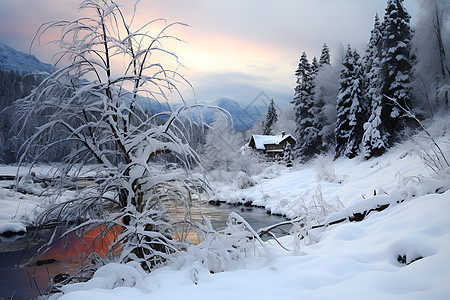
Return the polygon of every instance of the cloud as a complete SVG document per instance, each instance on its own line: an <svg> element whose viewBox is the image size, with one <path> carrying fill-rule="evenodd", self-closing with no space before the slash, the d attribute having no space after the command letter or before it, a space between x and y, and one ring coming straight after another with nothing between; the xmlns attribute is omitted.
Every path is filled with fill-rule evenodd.
<svg viewBox="0 0 450 300"><path fill-rule="evenodd" d="M239 102L244 106L250 104L262 91L270 98L274 98L278 105L283 106L287 105L291 99L293 94L293 90L290 84L272 84L270 78L262 76L239 72L224 72L220 73L214 72L205 73L190 80L196 92L197 101L202 102L209 102L214 101L221 97L227 97L235 100Z"/></svg>
<svg viewBox="0 0 450 300"><path fill-rule="evenodd" d="M294 73L302 52L306 51L309 58L320 55L320 49L325 41L330 47L332 56L338 55L341 44L351 43L362 51L369 38L375 13L383 15L387 0L244 0L213 1L209 0L172 0L168 1L146 0L139 3L135 21L137 25L156 18L165 18L170 22L179 21L189 23L190 29L174 27L173 32L176 36L186 40L187 44L174 46L172 50L180 56L181 62L187 66L186 76L195 85L198 100L213 100L225 96L244 101L251 101L259 92L263 91L286 104L291 99L295 82ZM54 20L71 19L79 16L77 9L79 2L72 0L6 0L0 2L0 40L19 50L27 52L34 31L40 23ZM36 49L34 54L48 63L52 52ZM127 1L121 0L126 15L131 16L133 7ZM414 14L418 11L416 2L409 1L404 4Z"/></svg>

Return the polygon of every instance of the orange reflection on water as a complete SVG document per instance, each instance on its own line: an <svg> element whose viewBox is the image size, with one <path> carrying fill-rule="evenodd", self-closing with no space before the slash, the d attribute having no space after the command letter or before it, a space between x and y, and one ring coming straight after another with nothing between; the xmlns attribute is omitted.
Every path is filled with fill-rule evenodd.
<svg viewBox="0 0 450 300"><path fill-rule="evenodd" d="M85 233L80 234L76 232L70 232L67 236L63 237L52 245L50 249L43 255L40 258L41 260L54 258L60 260L66 257L78 257L84 254L96 253L101 257L105 256L113 243L121 233L123 231L123 227L119 225L115 225L108 229L104 225L100 225L91 229Z"/></svg>

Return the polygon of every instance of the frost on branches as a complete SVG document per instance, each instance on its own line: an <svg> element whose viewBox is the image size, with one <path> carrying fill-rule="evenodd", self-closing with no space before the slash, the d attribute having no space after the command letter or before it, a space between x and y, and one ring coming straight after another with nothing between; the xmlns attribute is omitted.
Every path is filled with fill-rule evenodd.
<svg viewBox="0 0 450 300"><path fill-rule="evenodd" d="M35 39L41 39L48 31L57 30L63 34L56 42L62 50L56 54L56 71L48 76L28 97L18 101L17 106L21 113L20 122L25 123L35 115L45 116L45 122L26 144L23 158L30 153L33 143L47 137L50 142L40 149L35 159L68 139L76 145L53 175L57 181L54 194L61 195L67 182L75 182L82 172L91 171L97 174L95 184L79 192L71 200L50 206L40 217L40 224L53 221L82 223L76 229L85 229L102 224L106 231L113 226L121 227L121 234L112 245L108 254L115 262L137 261L148 270L170 259L171 255L183 247L182 242L173 239L174 230L164 209L164 201L175 201L189 209L191 194L196 192L200 182L189 175L188 168L199 159L186 141L185 128L178 116L190 107L182 104L177 110L153 115L151 105L178 98L184 101L177 87L179 83L188 83L176 70L179 65L177 55L163 48L165 40L180 40L169 32L176 25L185 25L180 23L167 23L162 19L154 20L144 24L135 24L134 19L127 20L121 8L116 2L104 0L85 0L80 6L83 17L74 20L45 23L38 28ZM186 169L185 174L155 174L149 162L162 155L169 155ZM125 63L116 65L111 62L117 57L122 57ZM107 207L118 207L117 213L111 213ZM167 60L159 61L164 56L172 59L174 67Z"/></svg>

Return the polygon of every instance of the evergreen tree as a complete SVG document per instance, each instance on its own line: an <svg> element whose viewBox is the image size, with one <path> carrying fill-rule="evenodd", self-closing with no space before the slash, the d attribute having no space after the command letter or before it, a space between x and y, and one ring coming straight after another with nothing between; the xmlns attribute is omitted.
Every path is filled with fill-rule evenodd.
<svg viewBox="0 0 450 300"><path fill-rule="evenodd" d="M266 117L266 121L265 123L263 135L272 135L273 133L273 127L276 122L277 122L278 118L275 106L274 101L272 98L271 101L269 105L268 110Z"/></svg>
<svg viewBox="0 0 450 300"><path fill-rule="evenodd" d="M321 144L321 151L326 151L333 145L334 141L335 117L336 100L339 87L339 73L334 70L331 65L330 55L330 51L326 43L324 43L319 60L319 65L317 73L314 77L314 87L313 91L314 97L314 114L316 117L314 126L318 131L318 139Z"/></svg>
<svg viewBox="0 0 450 300"><path fill-rule="evenodd" d="M20 73L16 71L0 71L0 137L2 145L2 151L0 151L0 163L4 163L9 164L17 162L20 149L25 142L35 131L36 127L38 127L43 118L41 115L36 115L30 116L29 124L24 125L17 123L16 107L14 105L15 100L26 97L31 91L42 80L42 76ZM55 153L50 153L40 159L50 161L50 159L55 160Z"/></svg>
<svg viewBox="0 0 450 300"><path fill-rule="evenodd" d="M331 65L330 52L330 51L325 42L321 51L321 53L319 61L319 65L321 66L326 65Z"/></svg>
<svg viewBox="0 0 450 300"><path fill-rule="evenodd" d="M364 102L363 89L363 74L359 54L351 49L349 45L342 67L340 77L341 83L337 103L337 121L335 133L336 139L336 146L335 155L336 157L345 155L350 158L355 157L358 153L363 134L363 126L366 116L366 106Z"/></svg>
<svg viewBox="0 0 450 300"><path fill-rule="evenodd" d="M386 129L381 120L381 113L383 105L385 105L386 99L381 94L381 80L380 76L381 58L382 26L378 17L376 14L374 25L365 56L364 61L366 83L365 88L365 94L369 108L369 117L368 121L364 126L364 132L362 144L363 154L366 159L383 154L387 148L387 134Z"/></svg>
<svg viewBox="0 0 450 300"><path fill-rule="evenodd" d="M411 45L412 31L410 27L410 17L403 5L403 0L389 0L386 10L383 23L381 74L381 93L384 98L394 98L401 107L410 107L411 103L410 89L411 71L412 67L411 56ZM400 107L388 99L384 99L381 112L381 120L386 128L388 133L389 142L392 143L398 138L399 133L404 127L404 114Z"/></svg>
<svg viewBox="0 0 450 300"><path fill-rule="evenodd" d="M311 63L311 71L313 76L315 76L319 70L320 66L321 66L318 61L316 57L313 57L313 59ZM314 79L313 80L314 82Z"/></svg>
<svg viewBox="0 0 450 300"><path fill-rule="evenodd" d="M318 130L314 126L314 116L313 111L314 101L312 95L312 69L305 52L303 52L298 68L295 74L297 77L297 85L296 87L293 101L296 117L296 121L297 125L296 134L298 142L295 151L296 155L306 159L311 157L318 152L320 145L318 142Z"/></svg>
<svg viewBox="0 0 450 300"><path fill-rule="evenodd" d="M316 87L316 79L319 72L321 68L321 66L316 57L314 57L311 64L311 93L312 105L310 110L310 114L312 115L310 130L311 136L315 140L310 142L311 146L316 148L315 152L318 154L321 150L322 141L320 133L323 127L322 108L323 110L324 102L322 101L316 101L315 96L314 98ZM313 152L314 150L312 147L311 149Z"/></svg>
<svg viewBox="0 0 450 300"><path fill-rule="evenodd" d="M371 34L367 48L364 58L364 63L365 73L368 74L370 73L374 64L378 64L378 68L380 66L381 46L383 29L378 14L375 14L374 27L371 32ZM367 78L367 83L371 82L371 78Z"/></svg>

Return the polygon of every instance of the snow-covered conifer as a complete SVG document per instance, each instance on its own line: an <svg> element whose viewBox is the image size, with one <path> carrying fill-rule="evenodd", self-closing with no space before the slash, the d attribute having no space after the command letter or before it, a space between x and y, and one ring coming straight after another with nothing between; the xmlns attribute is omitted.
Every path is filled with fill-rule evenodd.
<svg viewBox="0 0 450 300"><path fill-rule="evenodd" d="M266 135L272 135L273 133L273 127L276 122L277 122L278 118L275 106L274 101L272 98L268 108L268 112L267 112L265 125L263 134Z"/></svg>
<svg viewBox="0 0 450 300"><path fill-rule="evenodd" d="M318 137L321 143L321 150L324 151L333 148L335 139L334 138L334 134L336 118L336 100L339 88L339 67L333 66L331 65L329 48L324 44L319 62L319 68L317 73L314 77L314 86L313 90L314 104L315 126L319 132ZM336 63L336 65L340 65L340 63Z"/></svg>
<svg viewBox="0 0 450 300"><path fill-rule="evenodd" d="M321 66L326 65L331 65L330 52L330 51L325 42L321 51L321 53L319 61L319 65Z"/></svg>
<svg viewBox="0 0 450 300"><path fill-rule="evenodd" d="M381 120L381 114L382 108L386 101L381 94L381 80L380 76L381 58L382 26L378 17L376 14L374 25L364 59L365 77L366 81L365 90L365 95L368 105L368 121L364 126L364 133L362 143L362 149L364 157L367 159L373 156L378 156L384 153L387 148L387 133L383 123Z"/></svg>
<svg viewBox="0 0 450 300"><path fill-rule="evenodd" d="M337 101L337 121L335 133L336 139L336 143L335 156L346 156L352 158L358 154L359 150L359 146L362 139L363 131L363 126L366 116L366 110L363 93L363 75L359 54L351 49L349 44L340 74L341 84Z"/></svg>
<svg viewBox="0 0 450 300"><path fill-rule="evenodd" d="M312 89L313 85L312 80L312 73L311 66L308 60L305 52L303 52L297 69L295 74L297 77L297 85L296 87L293 101L296 117L296 121L297 125L296 134L298 142L295 149L296 155L306 159L316 154L320 145L317 140L318 130L313 127L315 117L313 113L313 109L314 103L312 95Z"/></svg>
<svg viewBox="0 0 450 300"><path fill-rule="evenodd" d="M389 0L386 9L383 24L381 72L381 93L387 102L382 106L381 119L389 134L389 142L392 143L399 137L399 133L404 127L405 120L403 111L395 103L385 98L387 97L395 99L401 107L410 107L412 103L410 88L412 64L411 55L411 45L412 31L410 25L410 16L403 5L403 0Z"/></svg>
<svg viewBox="0 0 450 300"><path fill-rule="evenodd" d="M316 75L320 67L321 66L316 57L313 57L311 64L311 73L314 75L312 76Z"/></svg>

